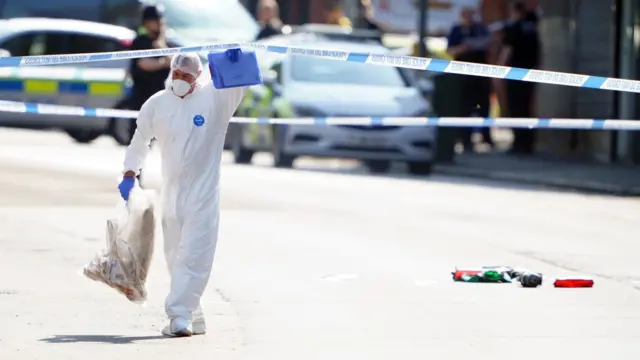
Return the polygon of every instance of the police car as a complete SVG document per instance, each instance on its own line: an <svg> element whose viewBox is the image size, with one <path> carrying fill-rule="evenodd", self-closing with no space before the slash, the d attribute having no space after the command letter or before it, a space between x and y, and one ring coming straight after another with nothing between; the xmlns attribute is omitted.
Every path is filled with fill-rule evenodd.
<svg viewBox="0 0 640 360"><path fill-rule="evenodd" d="M0 18L5 19L23 17L40 17L70 19L98 22L126 27L136 31L140 25L140 11L142 6L153 5L163 8L167 31L167 37L179 39L180 43L190 46L209 44L224 41L252 41L259 31L259 25L239 0L77 0L57 0L53 1L37 0L0 0Z"/></svg>
<svg viewBox="0 0 640 360"><path fill-rule="evenodd" d="M307 117L422 117L432 115L432 109L406 72L398 68L369 65L303 56L288 56L275 53L259 53L259 58L265 84L251 87L238 110L235 116L284 118ZM303 156L349 158L362 160L372 172L386 172L393 161L407 162L410 172L417 174L429 174L434 160L436 129L432 127L409 127L395 126L377 127L348 125L338 126L239 124L233 122L228 129L227 141L237 163L249 164L256 152L271 152L276 167L292 167L296 158ZM392 51L378 42L336 40L311 34L294 34L268 38L265 43L325 49L343 50L362 53L387 54Z"/></svg>
<svg viewBox="0 0 640 360"><path fill-rule="evenodd" d="M0 68L0 99L24 102L103 108L114 108L126 95L127 89L126 76L129 60L110 61L63 65L9 68ZM39 18L15 18L0 21L0 48L6 56L52 55L82 53L121 51L127 48L135 36L135 32L124 27L92 22L74 20ZM109 131L114 119L73 116L8 113L0 112L0 124L33 127L62 128L75 140L82 143L88 143Z"/></svg>

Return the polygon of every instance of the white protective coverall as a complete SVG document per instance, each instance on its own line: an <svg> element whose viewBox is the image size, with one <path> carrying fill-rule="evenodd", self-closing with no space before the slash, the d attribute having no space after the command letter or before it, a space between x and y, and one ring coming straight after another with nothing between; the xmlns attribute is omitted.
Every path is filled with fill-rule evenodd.
<svg viewBox="0 0 640 360"><path fill-rule="evenodd" d="M194 311L199 310L200 300L210 276L217 241L219 220L219 195L220 163L228 124L248 88L243 87L220 90L214 88L211 79L205 82L201 79L209 74L204 70L193 92L181 98L174 94L168 81L168 88L157 93L147 100L141 108L137 120L137 129L125 154L124 171L140 171L150 150L150 142L154 137L161 154L162 176L162 220L165 256L171 276L171 287L165 303L166 313L171 320L178 318L190 321ZM202 64L196 54L179 54L172 60L172 68L196 74L202 69Z"/></svg>

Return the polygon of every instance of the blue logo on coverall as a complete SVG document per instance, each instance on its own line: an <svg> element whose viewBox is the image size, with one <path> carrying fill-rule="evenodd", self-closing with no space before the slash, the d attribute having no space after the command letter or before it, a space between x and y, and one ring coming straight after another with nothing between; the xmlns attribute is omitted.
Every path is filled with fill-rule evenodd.
<svg viewBox="0 0 640 360"><path fill-rule="evenodd" d="M201 115L197 115L193 118L193 122L195 126L202 126L205 122L205 118Z"/></svg>

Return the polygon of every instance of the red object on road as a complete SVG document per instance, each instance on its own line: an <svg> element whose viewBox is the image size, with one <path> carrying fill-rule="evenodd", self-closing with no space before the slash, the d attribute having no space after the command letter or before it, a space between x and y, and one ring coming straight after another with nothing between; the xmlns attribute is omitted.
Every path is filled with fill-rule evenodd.
<svg viewBox="0 0 640 360"><path fill-rule="evenodd" d="M463 270L459 269L456 269L453 273L453 280L456 281L461 281L463 276L472 276L481 274L484 270L472 269L467 269Z"/></svg>
<svg viewBox="0 0 640 360"><path fill-rule="evenodd" d="M560 279L556 279L554 283L554 287L561 288L590 288L594 286L594 281L590 279L584 278L564 278Z"/></svg>

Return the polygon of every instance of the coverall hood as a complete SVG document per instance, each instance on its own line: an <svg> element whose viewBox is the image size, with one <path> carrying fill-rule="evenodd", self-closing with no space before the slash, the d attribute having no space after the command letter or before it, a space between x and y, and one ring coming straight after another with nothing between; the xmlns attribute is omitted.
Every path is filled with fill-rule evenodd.
<svg viewBox="0 0 640 360"><path fill-rule="evenodd" d="M178 54L173 57L171 61L169 76L165 82L165 88L170 90L179 98L185 98L198 90L203 84L203 64L197 53L186 53L184 54ZM180 79L173 79L173 75L176 70L180 70L180 73L191 75L192 79L188 79L184 78ZM187 87L188 83L191 87Z"/></svg>

